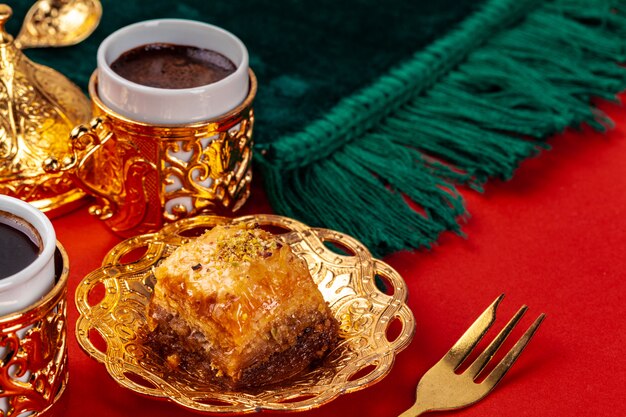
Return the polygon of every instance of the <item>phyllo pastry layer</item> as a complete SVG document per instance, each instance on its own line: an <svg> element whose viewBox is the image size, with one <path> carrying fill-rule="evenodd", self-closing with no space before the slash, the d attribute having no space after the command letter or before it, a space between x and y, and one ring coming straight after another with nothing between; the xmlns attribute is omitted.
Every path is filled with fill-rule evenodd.
<svg viewBox="0 0 626 417"><path fill-rule="evenodd" d="M303 370L325 355L337 342L338 325L322 295L313 280L304 261L295 255L288 245L283 245L268 231L243 225L217 226L178 248L155 268L156 284L148 308L149 335L146 342L174 368L181 368L202 378L210 378L232 388L250 387L280 381Z"/></svg>

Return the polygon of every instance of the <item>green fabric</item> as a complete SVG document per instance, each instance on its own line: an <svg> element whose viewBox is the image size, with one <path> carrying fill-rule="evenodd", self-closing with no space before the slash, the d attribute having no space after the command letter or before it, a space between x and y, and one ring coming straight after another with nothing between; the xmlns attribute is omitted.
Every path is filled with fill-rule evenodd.
<svg viewBox="0 0 626 417"><path fill-rule="evenodd" d="M95 48L102 38L116 28L135 21L158 17L185 17L216 23L239 35L251 51L251 64L259 78L259 92L254 106L257 114L255 165L260 168L271 203L276 211L312 224L350 233L365 243L376 255L431 245L443 230L460 231L459 221L466 213L456 187L463 184L479 190L489 177L510 178L520 161L547 147L546 137L567 127L587 123L600 130L611 124L591 105L591 97L611 98L626 87L626 70L616 64L626 59L626 8L621 0L505 0L426 2L335 1L317 2L251 2L235 1L156 3L147 11L135 2L103 2L106 14L96 35L77 47L56 51L45 50L28 52L33 59L59 69L83 87L95 64Z"/></svg>
<svg viewBox="0 0 626 417"><path fill-rule="evenodd" d="M585 122L602 131L609 122L590 105L591 96L610 98L626 87L626 71L615 63L626 58L626 19L622 3L561 0L542 2L531 0L492 0L448 34L382 76L374 83L345 99L323 118L310 124L297 134L285 136L266 149L266 155L259 159L264 166L268 192L277 211L310 223L346 231L366 241L372 251L380 255L403 249L429 246L445 230L459 230L458 218L466 213L453 184L465 184L477 189L490 177L510 178L520 161L547 147L544 140L551 134ZM418 204L418 211L404 201L406 197Z"/></svg>

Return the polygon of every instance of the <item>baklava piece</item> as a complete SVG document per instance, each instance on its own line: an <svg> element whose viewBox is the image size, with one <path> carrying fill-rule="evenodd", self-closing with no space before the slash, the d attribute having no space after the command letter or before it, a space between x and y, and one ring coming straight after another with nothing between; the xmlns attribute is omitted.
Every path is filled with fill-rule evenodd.
<svg viewBox="0 0 626 417"><path fill-rule="evenodd" d="M312 278L304 261L295 255L288 245L283 245L270 233L259 228L242 225L225 225L216 227L178 248L155 268L156 284L148 308L148 327L147 344L175 369L181 368L200 378L209 378L227 387L234 389L263 385L281 381L303 370L324 356L337 342L338 324Z"/></svg>

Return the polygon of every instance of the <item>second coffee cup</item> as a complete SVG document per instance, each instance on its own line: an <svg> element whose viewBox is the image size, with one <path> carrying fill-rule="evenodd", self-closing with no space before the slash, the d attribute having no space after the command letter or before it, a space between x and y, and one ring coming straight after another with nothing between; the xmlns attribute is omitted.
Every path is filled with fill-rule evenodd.
<svg viewBox="0 0 626 417"><path fill-rule="evenodd" d="M59 160L51 156L46 165L49 171L69 171L78 187L97 198L97 203L89 211L99 217L117 234L126 237L157 230L165 223L201 213L230 214L240 208L249 196L251 178L252 134L254 119L252 105L256 92L256 78L248 66L248 54L244 45L236 36L216 26L194 21L175 19L164 19L137 23L114 32L102 42L97 55L98 68L91 77L89 89L95 117L89 126L78 126L71 134L73 157ZM197 79L206 75L206 55L209 61L230 66L218 81L209 80L205 85L197 85ZM173 73L173 81L164 87L150 85L154 80L136 79L124 73L124 69L137 72L141 77L156 72L159 79ZM188 79L179 84L181 74ZM114 68L120 63L128 68ZM190 86L184 83L190 80L195 84ZM176 65L185 67L178 72ZM200 71L196 78L194 68Z"/></svg>

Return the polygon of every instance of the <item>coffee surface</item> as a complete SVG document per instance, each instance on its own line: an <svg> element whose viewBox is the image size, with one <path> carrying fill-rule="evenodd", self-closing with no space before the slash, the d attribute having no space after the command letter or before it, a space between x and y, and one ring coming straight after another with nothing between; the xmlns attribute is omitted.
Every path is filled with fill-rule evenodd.
<svg viewBox="0 0 626 417"><path fill-rule="evenodd" d="M9 225L0 222L0 279L8 277L20 271L28 266L37 258L39 251L39 247L23 232Z"/></svg>
<svg viewBox="0 0 626 417"><path fill-rule="evenodd" d="M147 86L168 89L178 89L198 87L216 82L224 78L236 70L235 64L229 59L216 51L190 46L161 43L154 43L140 46L125 52L112 63L111 67L117 74L130 81Z"/></svg>

